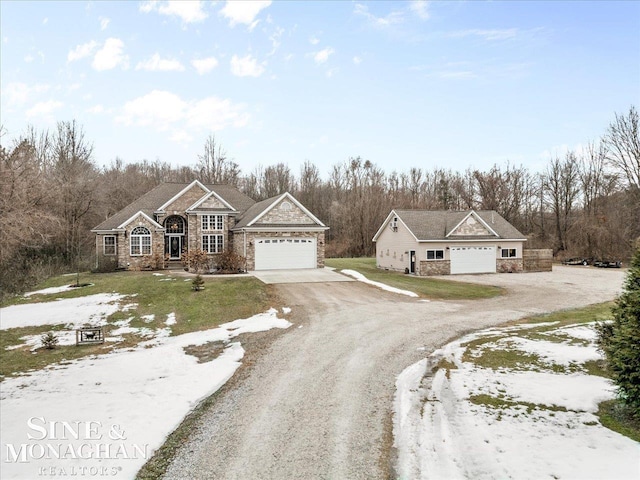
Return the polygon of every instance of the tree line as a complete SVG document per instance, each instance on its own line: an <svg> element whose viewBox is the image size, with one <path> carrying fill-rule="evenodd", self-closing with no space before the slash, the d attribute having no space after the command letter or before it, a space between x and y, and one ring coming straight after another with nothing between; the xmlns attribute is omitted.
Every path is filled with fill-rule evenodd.
<svg viewBox="0 0 640 480"><path fill-rule="evenodd" d="M19 291L47 276L69 268L89 268L93 265L94 237L90 229L160 183L199 181L232 184L257 201L289 191L331 228L327 234L326 256L365 256L374 253L373 236L391 209L477 210L495 210L528 237L528 248L552 248L555 255L625 259L630 257L634 241L640 236L640 142L638 112L633 105L626 113L616 115L600 139L590 142L582 149L551 156L542 172L507 163L484 170L469 168L462 172L424 165L401 172L386 172L370 160L352 157L322 173L316 164L306 161L297 173L284 163L256 168L246 174L227 154L213 134L208 137L194 165L177 167L163 161L126 163L118 157L102 168L95 163L92 143L86 137L83 128L74 121L59 122L54 130L39 130L29 127L8 145L0 144L0 245L0 288L3 293Z"/></svg>

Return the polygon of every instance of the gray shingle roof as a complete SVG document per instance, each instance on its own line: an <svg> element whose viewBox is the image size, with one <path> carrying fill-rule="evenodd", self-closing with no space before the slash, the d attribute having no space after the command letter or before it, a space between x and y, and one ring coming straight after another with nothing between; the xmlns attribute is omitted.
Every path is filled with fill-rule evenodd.
<svg viewBox="0 0 640 480"><path fill-rule="evenodd" d="M447 240L446 235L468 215L471 210L465 211L439 211L417 210L394 210L397 215L407 226L419 241L440 240ZM500 239L522 239L526 237L495 211L475 211L483 221L497 233ZM457 236L448 238L461 240L495 239L493 235L487 236Z"/></svg>
<svg viewBox="0 0 640 480"><path fill-rule="evenodd" d="M235 229L246 227L248 223L249 223L278 200L283 195L277 195L277 196L255 203L244 213L237 223L234 228Z"/></svg>
<svg viewBox="0 0 640 480"><path fill-rule="evenodd" d="M155 212L165 203L176 195L191 183L164 183L157 186L121 210L98 225L92 230L109 230L114 229L130 218L140 210L152 218ZM214 191L241 214L252 207L255 203L252 199L241 192L236 188L230 185L226 185L206 184L207 189Z"/></svg>

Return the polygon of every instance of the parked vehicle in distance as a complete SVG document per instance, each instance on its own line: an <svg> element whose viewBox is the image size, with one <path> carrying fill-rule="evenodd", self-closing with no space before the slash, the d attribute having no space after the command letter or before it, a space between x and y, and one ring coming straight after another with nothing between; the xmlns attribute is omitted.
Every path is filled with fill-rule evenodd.
<svg viewBox="0 0 640 480"><path fill-rule="evenodd" d="M580 257L574 257L576 258L571 258L563 260L561 264L568 265L583 265L585 266L590 264L591 262L587 259Z"/></svg>
<svg viewBox="0 0 640 480"><path fill-rule="evenodd" d="M600 260L598 260L594 262L595 267L606 268L621 268L622 266L622 262L618 261Z"/></svg>

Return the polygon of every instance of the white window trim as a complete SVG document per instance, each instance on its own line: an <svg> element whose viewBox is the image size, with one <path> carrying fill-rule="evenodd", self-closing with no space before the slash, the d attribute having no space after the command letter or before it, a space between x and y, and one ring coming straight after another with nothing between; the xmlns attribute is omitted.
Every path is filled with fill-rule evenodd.
<svg viewBox="0 0 640 480"><path fill-rule="evenodd" d="M145 227L141 227L146 229L150 233L146 234L130 234L130 256L138 257L139 256L152 255L152 237L149 229ZM143 238L149 238L149 252L147 253L143 252L143 244L142 242ZM133 247L138 246L140 253L133 253ZM134 239L136 240L137 245L134 245Z"/></svg>
<svg viewBox="0 0 640 480"><path fill-rule="evenodd" d="M206 214L201 216L201 224L202 230L208 232L210 231L215 232L219 232L224 231L224 219L225 215L221 215L215 214L216 215ZM218 228L218 224L220 224L220 228ZM207 227L204 226L206 222ZM211 228L213 224L213 228Z"/></svg>
<svg viewBox="0 0 640 480"><path fill-rule="evenodd" d="M224 234L206 234L202 235L201 243L202 245L202 250L209 254L218 254L224 252L225 243ZM215 237L221 237L222 241L219 251L211 251L211 247L214 246L217 250L218 242ZM208 247L209 248L205 249L205 243L204 238L209 236L208 243ZM214 236L214 240L212 243L212 238Z"/></svg>
<svg viewBox="0 0 640 480"><path fill-rule="evenodd" d="M517 258L517 249L515 248L502 248L501 251L501 258ZM509 253L512 249L514 253L514 255L513 256L509 255ZM507 254L505 257L504 252L507 252Z"/></svg>
<svg viewBox="0 0 640 480"><path fill-rule="evenodd" d="M113 256L117 255L117 242L116 235L104 235L103 238L103 255L108 256ZM107 253L106 250L107 245L106 244L106 239L108 238L112 238L113 240L113 245L109 245L109 247L113 246L113 253Z"/></svg>
<svg viewBox="0 0 640 480"><path fill-rule="evenodd" d="M427 249L425 253L425 257L427 261L441 261L445 259L444 249ZM428 257L428 252L430 252L433 251L434 253L434 258L430 259ZM436 258L437 256L436 252L442 252L442 258Z"/></svg>

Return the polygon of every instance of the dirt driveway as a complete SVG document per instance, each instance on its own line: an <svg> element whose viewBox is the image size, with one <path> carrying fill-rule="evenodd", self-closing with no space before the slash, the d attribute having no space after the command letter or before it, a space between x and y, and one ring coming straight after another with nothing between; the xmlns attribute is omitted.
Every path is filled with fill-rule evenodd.
<svg viewBox="0 0 640 480"><path fill-rule="evenodd" d="M234 388L227 389L204 416L188 442L182 447L168 471L166 478L179 479L283 479L287 478L322 479L386 479L393 475L391 412L396 377L404 368L426 356L441 345L465 332L498 324L532 314L580 306L612 299L621 290L623 271L585 267L556 267L552 273L510 274L462 277L456 279L505 286L507 295L488 300L453 302L427 302L385 292L360 283L293 284L279 286L280 293L293 309L295 325L269 345Z"/></svg>

